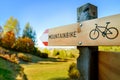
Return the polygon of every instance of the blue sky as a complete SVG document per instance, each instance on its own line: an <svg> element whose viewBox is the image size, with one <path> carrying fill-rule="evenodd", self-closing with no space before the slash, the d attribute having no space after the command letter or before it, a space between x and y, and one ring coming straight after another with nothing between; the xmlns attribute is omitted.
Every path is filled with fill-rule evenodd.
<svg viewBox="0 0 120 80"><path fill-rule="evenodd" d="M20 34L22 34L23 29L26 23L29 22L33 28L36 32L37 36L37 40L40 47L43 46L39 38L44 31L46 29L69 24L76 23L77 21L77 8L87 3L90 3L96 5L98 8L98 18L107 16L111 15L118 14L120 13L120 0L0 0L0 25L3 26L9 17L12 16L15 18L17 18L20 24L21 32Z"/></svg>

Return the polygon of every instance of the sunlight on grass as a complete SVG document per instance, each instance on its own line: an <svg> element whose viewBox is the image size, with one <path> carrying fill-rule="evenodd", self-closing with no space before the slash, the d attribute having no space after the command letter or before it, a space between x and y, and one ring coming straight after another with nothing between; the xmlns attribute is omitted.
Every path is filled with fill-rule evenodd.
<svg viewBox="0 0 120 80"><path fill-rule="evenodd" d="M68 68L71 62L52 62L54 63L42 64L38 63L34 63L26 65L27 64L22 64L22 66L26 69L24 70L27 75L28 79L29 80L68 80Z"/></svg>
<svg viewBox="0 0 120 80"><path fill-rule="evenodd" d="M120 52L120 46L99 46L99 51L109 51L116 52Z"/></svg>

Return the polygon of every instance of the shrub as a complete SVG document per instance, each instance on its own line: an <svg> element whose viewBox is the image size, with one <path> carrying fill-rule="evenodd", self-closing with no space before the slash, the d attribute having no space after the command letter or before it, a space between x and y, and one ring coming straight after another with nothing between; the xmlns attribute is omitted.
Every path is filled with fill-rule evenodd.
<svg viewBox="0 0 120 80"><path fill-rule="evenodd" d="M71 58L75 58L75 54L71 53L70 53L67 55Z"/></svg>
<svg viewBox="0 0 120 80"><path fill-rule="evenodd" d="M18 51L25 52L29 52L27 53L31 52L31 54L34 50L34 43L30 38L26 37L22 38L18 38L17 40L12 47L14 49Z"/></svg>
<svg viewBox="0 0 120 80"><path fill-rule="evenodd" d="M41 52L40 57L44 58L48 58L48 54L46 53L42 53Z"/></svg>
<svg viewBox="0 0 120 80"><path fill-rule="evenodd" d="M37 48L35 46L34 50L34 54L33 52L32 54L38 57L44 58L48 58L48 53L42 52L41 54L41 51Z"/></svg>
<svg viewBox="0 0 120 80"><path fill-rule="evenodd" d="M4 54L3 57L4 59L9 60L10 58L9 54Z"/></svg>
<svg viewBox="0 0 120 80"><path fill-rule="evenodd" d="M15 60L16 56L16 54L12 54L10 58L12 59L10 60Z"/></svg>
<svg viewBox="0 0 120 80"><path fill-rule="evenodd" d="M0 47L2 44L2 38L0 38Z"/></svg>
<svg viewBox="0 0 120 80"><path fill-rule="evenodd" d="M54 49L53 48L52 55L53 56L58 56L60 54L59 51L60 50Z"/></svg>
<svg viewBox="0 0 120 80"><path fill-rule="evenodd" d="M9 31L5 33L1 40L1 42L2 46L6 48L11 49L11 48L14 43L16 38L15 39L15 34L11 31Z"/></svg>
<svg viewBox="0 0 120 80"><path fill-rule="evenodd" d="M44 48L42 52L45 53L47 53L49 56L51 54L50 50L46 48Z"/></svg>
<svg viewBox="0 0 120 80"><path fill-rule="evenodd" d="M27 62L31 62L32 60L32 59L30 55L26 55L22 53L19 53L18 56L18 58L22 60Z"/></svg>
<svg viewBox="0 0 120 80"><path fill-rule="evenodd" d="M71 49L67 50L67 56L70 58L77 58L79 55L79 51L76 49Z"/></svg>
<svg viewBox="0 0 120 80"><path fill-rule="evenodd" d="M0 52L0 57L11 62L18 64L19 62L18 57L17 59L16 54L11 54L13 55L9 54L1 54Z"/></svg>
<svg viewBox="0 0 120 80"><path fill-rule="evenodd" d="M58 58L62 59L66 59L67 57L66 50L63 50L63 49L59 51L59 54Z"/></svg>
<svg viewBox="0 0 120 80"><path fill-rule="evenodd" d="M34 47L34 51L33 55L40 57L41 52L38 48Z"/></svg>
<svg viewBox="0 0 120 80"><path fill-rule="evenodd" d="M10 58L11 61L18 64L19 62L18 58L17 58L16 54L12 54Z"/></svg>
<svg viewBox="0 0 120 80"><path fill-rule="evenodd" d="M75 63L72 63L69 67L68 74L71 79L79 80L80 78L80 74Z"/></svg>

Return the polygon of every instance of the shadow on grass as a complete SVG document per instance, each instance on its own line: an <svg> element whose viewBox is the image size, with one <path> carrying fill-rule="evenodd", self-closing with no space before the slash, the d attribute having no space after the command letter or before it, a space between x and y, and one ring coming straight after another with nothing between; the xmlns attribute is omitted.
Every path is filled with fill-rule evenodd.
<svg viewBox="0 0 120 80"><path fill-rule="evenodd" d="M57 78L52 78L47 80L71 80L69 78L59 77Z"/></svg>
<svg viewBox="0 0 120 80"><path fill-rule="evenodd" d="M20 60L20 64L28 64L28 65L32 63L41 63L42 65L42 62L47 62L45 63L54 62L65 62L69 61L69 59L65 59L55 58L50 57L46 58L42 58L35 56L32 55L32 61L31 62L27 62L22 60Z"/></svg>
<svg viewBox="0 0 120 80"><path fill-rule="evenodd" d="M69 60L67 59L54 58L50 57L48 58L42 58L41 62L42 61L46 61L57 62L67 62Z"/></svg>
<svg viewBox="0 0 120 80"><path fill-rule="evenodd" d="M23 73L19 73L23 71L22 69L23 69L20 65L16 64L6 60L7 59L0 58L0 80L16 80L17 76L20 75L24 75L20 77L24 79L24 80L28 80L26 75Z"/></svg>

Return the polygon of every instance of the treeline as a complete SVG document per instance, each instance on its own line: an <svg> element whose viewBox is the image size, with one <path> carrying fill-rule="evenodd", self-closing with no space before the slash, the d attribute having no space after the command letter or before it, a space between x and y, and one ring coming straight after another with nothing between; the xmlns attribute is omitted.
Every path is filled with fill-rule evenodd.
<svg viewBox="0 0 120 80"><path fill-rule="evenodd" d="M42 57L47 58L48 56L52 56L60 58L64 58L71 57L69 58L76 57L76 54L79 52L75 49L66 49L68 50L62 49L56 49L50 50L46 48L45 47L43 51L41 51L37 48L35 47L36 41L36 34L32 27L31 27L30 23L26 23L26 25L24 27L22 35L20 35L20 25L18 20L13 17L11 17L4 23L6 24L2 27L0 27L0 46L1 46L7 49L20 52L27 53Z"/></svg>
<svg viewBox="0 0 120 80"><path fill-rule="evenodd" d="M54 57L62 59L73 58L77 58L79 55L79 50L78 50L74 48L68 49L64 49L60 48L62 49L58 48L50 49L45 48L41 50L41 52L46 53L49 55L47 56Z"/></svg>
<svg viewBox="0 0 120 80"><path fill-rule="evenodd" d="M13 18L15 17L10 17L6 22L4 26L2 27L0 27L0 46L4 47L5 48L17 51L25 52L30 53L32 53L36 51L35 45L36 39L36 34L34 30L33 32L33 29L30 24L31 23L26 23L25 27L24 28L23 33L24 34L20 35L20 25L17 19Z"/></svg>

